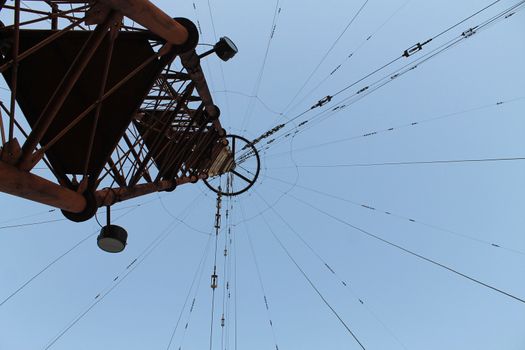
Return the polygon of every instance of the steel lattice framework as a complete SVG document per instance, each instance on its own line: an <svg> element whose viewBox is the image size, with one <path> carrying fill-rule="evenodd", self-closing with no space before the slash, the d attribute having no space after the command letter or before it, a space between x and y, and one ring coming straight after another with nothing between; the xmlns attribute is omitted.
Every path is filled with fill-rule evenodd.
<svg viewBox="0 0 525 350"><path fill-rule="evenodd" d="M0 191L57 207L71 220L82 221L91 218L98 208L152 192L173 190L176 186L230 171L234 168L234 156L219 119L220 111L213 101L195 49L198 39L198 31L191 21L183 18L172 19L146 0L52 1L35 1L35 9L25 8L16 0L9 5L0 0L0 10L12 23L0 24L0 70L10 89L9 97L0 101L1 115ZM55 177L53 181L34 174L36 164L45 164Z"/></svg>

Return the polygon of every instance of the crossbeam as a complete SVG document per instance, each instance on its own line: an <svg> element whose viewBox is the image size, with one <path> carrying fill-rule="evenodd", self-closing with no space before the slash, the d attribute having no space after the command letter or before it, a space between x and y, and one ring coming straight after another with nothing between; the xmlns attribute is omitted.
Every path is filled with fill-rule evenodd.
<svg viewBox="0 0 525 350"><path fill-rule="evenodd" d="M188 40L188 32L185 27L180 24L157 7L148 0L99 0L99 2L123 14L161 37L171 44L182 45Z"/></svg>
<svg viewBox="0 0 525 350"><path fill-rule="evenodd" d="M83 211L86 207L86 200L84 196L72 190L54 183L41 177L19 169L5 162L0 161L0 191L5 193L55 207L69 212L78 213Z"/></svg>

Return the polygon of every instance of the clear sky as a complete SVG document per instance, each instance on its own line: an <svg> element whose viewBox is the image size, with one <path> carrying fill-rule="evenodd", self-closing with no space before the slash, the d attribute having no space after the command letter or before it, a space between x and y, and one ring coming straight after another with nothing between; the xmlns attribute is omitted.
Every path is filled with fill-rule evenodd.
<svg viewBox="0 0 525 350"><path fill-rule="evenodd" d="M212 349L282 350L362 349L316 291L312 284L367 350L465 350L525 350L525 304L399 249L402 247L519 298L525 299L525 185L525 160L408 164L378 164L525 157L525 64L525 10L489 26L396 79L389 79L398 70L518 2L504 0L432 41L414 56L400 60L335 97L331 102L295 120L310 122L293 139L284 135L262 154L263 171L252 191L223 203L233 208L219 236L219 287L216 292ZM60 335L50 349L209 349L210 334L211 290L213 259L215 196L202 184L181 186L175 192L156 194L116 205L114 216L129 233L128 246L122 254L110 255L95 246L99 225L93 220L80 224L64 221L12 228L6 226L63 219L58 210L0 194L0 303L37 274L22 290L0 306L0 350L43 349ZM405 49L433 37L487 5L489 1L369 0L346 32L345 28L365 1L252 1L226 0L164 1L153 1L172 17L188 17L201 25L201 43L214 44L216 36L230 36L239 48L239 54L225 64L212 55L202 64L227 130L251 139L306 110L323 97L335 93L402 54ZM224 277L223 249L228 226L232 233L228 278ZM223 302L224 279L229 279L230 299ZM343 100L370 85L360 99ZM375 91L372 84L382 78L389 82ZM364 231L398 245L394 247L368 235ZM219 322L224 309L226 317L223 333ZM3 102L9 93L0 89ZM1 13L0 20L10 23Z"/></svg>

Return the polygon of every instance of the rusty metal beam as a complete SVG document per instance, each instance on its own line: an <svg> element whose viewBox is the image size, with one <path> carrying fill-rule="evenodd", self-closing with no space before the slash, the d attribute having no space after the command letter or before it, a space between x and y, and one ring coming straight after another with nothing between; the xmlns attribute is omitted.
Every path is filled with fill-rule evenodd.
<svg viewBox="0 0 525 350"><path fill-rule="evenodd" d="M108 160L108 164L110 168L110 170L113 174L113 177L119 186L126 186L126 180L122 174L120 173L119 173L117 165L115 164L111 158Z"/></svg>
<svg viewBox="0 0 525 350"><path fill-rule="evenodd" d="M9 194L52 206L69 212L78 213L83 211L87 205L84 196L76 192L54 183L46 179L18 169L0 160L0 191Z"/></svg>
<svg viewBox="0 0 525 350"><path fill-rule="evenodd" d="M220 112L214 103L202 69L200 63L200 59L194 49L180 55L182 64L187 71L191 79L194 83L197 91L205 107L205 109L211 119L218 118ZM220 128L220 124L217 119L214 123L214 126L218 129Z"/></svg>
<svg viewBox="0 0 525 350"><path fill-rule="evenodd" d="M189 35L185 27L180 24L157 7L148 0L99 0L99 3L106 5L128 17L161 37L171 44L182 45L187 41Z"/></svg>
<svg viewBox="0 0 525 350"><path fill-rule="evenodd" d="M172 189L176 186L191 182L193 181L192 177L183 177L173 180L164 180L154 183L139 184L132 187L108 188L96 191L95 195L98 207L109 206L119 202L127 200L144 195L168 190ZM199 178L204 179L204 174Z"/></svg>

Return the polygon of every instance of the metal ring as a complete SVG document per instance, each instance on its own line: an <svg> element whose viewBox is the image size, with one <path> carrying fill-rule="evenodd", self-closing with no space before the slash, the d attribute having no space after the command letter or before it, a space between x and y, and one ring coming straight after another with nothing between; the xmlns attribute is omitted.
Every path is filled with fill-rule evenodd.
<svg viewBox="0 0 525 350"><path fill-rule="evenodd" d="M259 154L256 148L250 141L243 137L236 135L231 134L224 137L227 138L231 138L233 146L235 144L235 140L238 139L242 141L250 148L254 155L256 160L256 169L254 174L252 172L253 178L249 179L243 175L242 178L248 184L240 190L232 192L225 191L221 189L215 187L207 181L213 178L208 179L203 179L203 181L208 188L214 192L226 196L234 196L239 195L245 192L253 186L258 178L260 171L260 159ZM235 171L235 167L227 173L232 173L235 177L240 177L238 173ZM234 160L235 163L235 154L233 154ZM215 178L221 175L216 175Z"/></svg>

